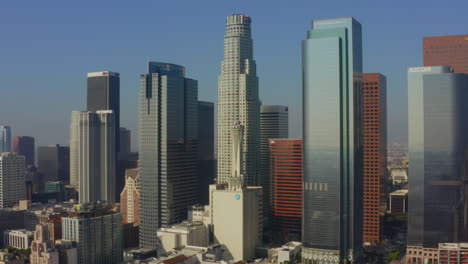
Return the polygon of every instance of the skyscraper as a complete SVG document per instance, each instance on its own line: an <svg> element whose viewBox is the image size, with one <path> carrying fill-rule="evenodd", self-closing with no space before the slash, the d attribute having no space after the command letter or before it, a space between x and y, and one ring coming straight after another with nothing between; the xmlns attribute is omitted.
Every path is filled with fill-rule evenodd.
<svg viewBox="0 0 468 264"><path fill-rule="evenodd" d="M303 41L303 92L304 156L303 231L302 235L303 247L302 255L303 263L310 264L320 263L324 260L330 263L355 262L360 256L360 249L362 245L362 136L361 109L362 42L361 24L353 18L348 17L332 19L313 20L312 29L308 31L307 39Z"/></svg>
<svg viewBox="0 0 468 264"><path fill-rule="evenodd" d="M214 183L215 173L214 140L214 103L208 102L198 101L198 123L199 149L198 153L199 161L199 191L198 200L200 204L208 204L209 185Z"/></svg>
<svg viewBox="0 0 468 264"><path fill-rule="evenodd" d="M377 242L380 242L383 238L383 216L386 210L386 197L384 187L385 179L387 168L387 125L386 102L386 77L379 73L364 73L362 81L363 140L363 152L364 156L363 161L363 200L363 242L367 245Z"/></svg>
<svg viewBox="0 0 468 264"><path fill-rule="evenodd" d="M25 158L21 156L14 153L0 153L0 208L11 207L16 204L21 200L24 200L26 197L25 182Z"/></svg>
<svg viewBox="0 0 468 264"><path fill-rule="evenodd" d="M251 20L249 16L239 14L235 14L227 17L227 23L226 34L224 38L224 57L218 82L218 107L217 130L217 168L218 182L226 182L230 175L231 161L231 128L235 122L239 121L245 130L243 141L244 156L243 160L244 164L246 181L248 185L258 185L259 163L260 133L260 105L258 85L258 78L256 74L256 64L253 58L253 42L251 36Z"/></svg>
<svg viewBox="0 0 468 264"><path fill-rule="evenodd" d="M66 146L61 146L57 144L56 145L44 146L40 146L38 149L38 171L43 174L48 181L60 181L69 182L69 164L70 166L69 155L70 149Z"/></svg>
<svg viewBox="0 0 468 264"><path fill-rule="evenodd" d="M26 160L26 165L34 165L35 148L34 139L33 137L25 136L15 136L13 139L13 145L12 152L18 153L20 155L25 156Z"/></svg>
<svg viewBox="0 0 468 264"><path fill-rule="evenodd" d="M70 171L70 185L75 186L75 188L79 186L79 162L80 158L79 154L80 152L80 127L81 111L72 111L71 115L70 128L70 163L69 167Z"/></svg>
<svg viewBox="0 0 468 264"><path fill-rule="evenodd" d="M300 239L301 235L302 209L302 200L303 156L303 148L301 139L270 139L269 144L271 163L271 195L273 230L279 232L283 240L287 241Z"/></svg>
<svg viewBox="0 0 468 264"><path fill-rule="evenodd" d="M120 74L116 72L106 71L101 72L96 72L88 73L87 86L87 111L95 112L101 110L112 110L114 114L115 124L115 137L116 155L120 150L120 135L119 137L120 129Z"/></svg>
<svg viewBox="0 0 468 264"><path fill-rule="evenodd" d="M8 126L0 125L0 153L3 152L11 152L11 128Z"/></svg>
<svg viewBox="0 0 468 264"><path fill-rule="evenodd" d="M156 232L158 228L186 220L188 206L195 204L197 195L198 159L198 84L196 80L185 78L185 68L174 64L155 62L149 62L149 73L140 75L139 130L139 168L141 188L140 213L140 243L141 247L155 248L157 244Z"/></svg>
<svg viewBox="0 0 468 264"><path fill-rule="evenodd" d="M127 169L126 171L125 186L123 190L120 195L121 196L120 201L120 205L122 216L123 222L133 223L135 225L139 225L140 219L139 212L140 190L140 179L138 169Z"/></svg>
<svg viewBox="0 0 468 264"><path fill-rule="evenodd" d="M120 152L125 155L131 152L131 132L130 130L123 127L121 127L120 130L120 144L119 142L120 148Z"/></svg>
<svg viewBox="0 0 468 264"><path fill-rule="evenodd" d="M423 37L423 46L424 66L449 66L453 68L454 72L468 74L468 34L463 35L440 36L428 37Z"/></svg>
<svg viewBox="0 0 468 264"><path fill-rule="evenodd" d="M288 138L288 106L272 105L261 106L260 138L260 164L259 185L263 186L264 210L264 216L268 217L270 212L270 192L271 190L270 185L271 181L270 168L270 154L269 139L284 139Z"/></svg>
<svg viewBox="0 0 468 264"><path fill-rule="evenodd" d="M80 203L94 202L103 200L111 202L115 201L115 133L114 115L112 110L103 110L95 112L80 112L79 127L80 132L79 137L78 165L79 183L79 199Z"/></svg>
<svg viewBox="0 0 468 264"><path fill-rule="evenodd" d="M425 248L437 248L438 243L467 241L466 218L466 165L467 159L466 155L468 127L468 75L456 73L449 66L435 67L416 67L408 69L408 96L409 156L411 163L409 170L409 178L408 246L421 246Z"/></svg>

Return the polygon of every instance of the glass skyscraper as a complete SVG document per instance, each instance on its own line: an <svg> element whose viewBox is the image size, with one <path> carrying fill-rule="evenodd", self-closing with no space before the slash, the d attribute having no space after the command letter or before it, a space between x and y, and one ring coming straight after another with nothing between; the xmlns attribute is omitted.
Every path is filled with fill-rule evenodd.
<svg viewBox="0 0 468 264"><path fill-rule="evenodd" d="M0 125L0 153L3 152L11 152L11 128L8 126Z"/></svg>
<svg viewBox="0 0 468 264"><path fill-rule="evenodd" d="M450 66L435 66L433 67L419 67L409 68L408 73L409 156L411 164L409 168L409 184L408 246L421 246L425 248L438 248L438 243L449 242L459 242L466 241L466 191L467 168L468 110L468 75L453 72Z"/></svg>
<svg viewBox="0 0 468 264"><path fill-rule="evenodd" d="M312 29L308 31L307 39L303 41L303 132L304 139L303 220L303 263L309 264L322 263L352 263L359 259L362 242L362 156L361 140L362 136L361 109L362 45L361 24L352 17L331 19L313 20Z"/></svg>
<svg viewBox="0 0 468 264"><path fill-rule="evenodd" d="M187 209L197 201L198 152L198 81L185 78L185 67L167 63L149 62L149 73L140 75L139 129L139 166L141 187L140 192L140 246L150 248L156 248L158 239L156 233L158 228L180 222L187 219Z"/></svg>

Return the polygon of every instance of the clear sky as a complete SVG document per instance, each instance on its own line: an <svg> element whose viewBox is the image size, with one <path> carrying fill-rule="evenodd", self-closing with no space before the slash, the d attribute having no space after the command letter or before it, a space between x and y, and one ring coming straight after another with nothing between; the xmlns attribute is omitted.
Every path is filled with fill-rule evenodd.
<svg viewBox="0 0 468 264"><path fill-rule="evenodd" d="M35 136L38 145L59 144L68 145L70 114L72 110L84 110L86 106L86 72L107 70L121 72L121 125L132 130L132 146L136 146L139 74L144 73L148 56L153 60L180 64L186 67L187 77L199 80L199 99L215 102L217 97L217 80L223 55L223 40L226 16L235 13L244 13L252 17L254 51L260 83L260 94L263 104L282 104L290 106L290 136L301 137L301 43L313 19L353 16L363 25L364 72L381 72L387 76L388 84L389 142L407 142L407 93L406 76L407 66L422 66L422 36L468 34L468 0L434 1L404 0L362 0L331 1L309 0L305 1L247 0L226 1L222 0L168 0L102 1L25 0L21 1L3 1L0 5L0 124L12 125L12 135Z"/></svg>

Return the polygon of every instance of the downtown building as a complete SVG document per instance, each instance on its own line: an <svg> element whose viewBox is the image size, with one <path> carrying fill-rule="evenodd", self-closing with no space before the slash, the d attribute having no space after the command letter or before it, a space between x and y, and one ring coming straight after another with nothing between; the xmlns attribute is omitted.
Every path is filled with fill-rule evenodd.
<svg viewBox="0 0 468 264"><path fill-rule="evenodd" d="M217 139L217 183L225 183L230 176L231 164L232 160L231 153L231 128L237 121L243 126L245 131L243 141L244 156L243 159L245 171L243 177L246 177L246 185L259 185L259 179L260 137L260 105L258 83L258 79L256 71L256 63L253 58L253 42L251 36L251 17L240 14L235 14L227 17L227 21L226 33L224 39L224 57L221 69L221 74L218 79Z"/></svg>
<svg viewBox="0 0 468 264"><path fill-rule="evenodd" d="M18 204L20 200L24 200L26 198L25 181L25 160L24 156L18 155L14 153L5 152L7 153L0 153L0 208L12 207L17 204Z"/></svg>
<svg viewBox="0 0 468 264"><path fill-rule="evenodd" d="M289 241L300 241L301 237L302 211L303 195L302 191L303 181L303 141L300 139L270 139L269 142L271 186L271 194L272 214L273 230L280 233L282 242Z"/></svg>
<svg viewBox="0 0 468 264"><path fill-rule="evenodd" d="M70 163L69 159L70 151L69 147L57 145L41 146L38 149L38 171L43 174L47 181L62 181L67 183L69 180L69 167Z"/></svg>
<svg viewBox="0 0 468 264"><path fill-rule="evenodd" d="M437 251L438 243L455 243L467 241L466 216L466 209L467 203L465 194L466 178L466 156L468 125L468 75L454 72L450 66L434 66L432 67L414 67L408 69L408 100L409 156L411 163L409 170L408 218L407 247L407 263L417 263L428 260L429 256L428 252Z"/></svg>
<svg viewBox="0 0 468 264"><path fill-rule="evenodd" d="M71 152L77 154L77 165L79 192L79 199L80 203L84 203L102 201L114 202L115 196L115 124L114 115L112 110L103 110L95 112L72 111L72 119L79 124L71 126L78 127L79 133L72 132L73 135L78 136L78 139L74 138L70 139L72 147ZM72 143L77 140L77 144ZM75 119L76 115L80 117Z"/></svg>
<svg viewBox="0 0 468 264"><path fill-rule="evenodd" d="M122 262L123 252L123 242L122 219L122 214L111 210L113 204L101 203L95 204L82 204L76 205L75 212L71 213L69 217L62 217L62 232L63 240L76 242L78 249L78 264L113 264Z"/></svg>
<svg viewBox="0 0 468 264"><path fill-rule="evenodd" d="M35 142L33 137L25 136L15 136L13 139L13 143L12 152L16 153L25 157L26 165L26 166L30 165L34 165L35 157Z"/></svg>
<svg viewBox="0 0 468 264"><path fill-rule="evenodd" d="M149 62L148 73L140 75L139 128L139 152L140 200L140 246L148 248L157 248L157 230L162 227L181 222L187 218L187 211L190 206L197 203L198 159L198 81L185 77L185 68L179 65L157 62Z"/></svg>
<svg viewBox="0 0 468 264"><path fill-rule="evenodd" d="M468 34L463 35L436 36L428 37L423 37L423 48L424 66L451 66L454 72L468 74Z"/></svg>
<svg viewBox="0 0 468 264"><path fill-rule="evenodd" d="M214 103L210 102L198 101L198 125L199 147L198 155L199 161L199 172L198 185L199 189L198 200L199 204L207 204L209 200L209 185L213 184L216 177L216 160L214 152L214 137L215 139L214 131L215 131L214 127L215 123L214 118Z"/></svg>
<svg viewBox="0 0 468 264"><path fill-rule="evenodd" d="M284 139L288 138L288 107L279 105L265 105L261 106L260 131L260 162L259 185L264 187L264 216L268 219L270 215L271 203L270 199L271 193L271 182L272 180L270 170L270 152L269 139Z"/></svg>
<svg viewBox="0 0 468 264"><path fill-rule="evenodd" d="M363 239L364 245L369 245L383 241L383 217L387 208L385 189L384 184L385 184L387 168L387 140L386 85L386 77L379 73L364 73L362 77L362 101L363 149Z"/></svg>
<svg viewBox="0 0 468 264"><path fill-rule="evenodd" d="M140 193L140 179L138 169L127 169L126 171L125 186L123 190L120 195L120 210L122 214L122 221L125 223L133 223L133 225L139 225L140 219L139 213Z"/></svg>
<svg viewBox="0 0 468 264"><path fill-rule="evenodd" d="M0 125L0 153L3 152L11 152L11 130L10 126Z"/></svg>
<svg viewBox="0 0 468 264"><path fill-rule="evenodd" d="M354 263L360 259L362 250L362 144L361 98L362 54L362 39L361 24L351 17L333 19L313 20L312 29L308 31L307 39L303 41L303 138L304 156L303 167L304 171L303 186L303 223L302 240L303 244L302 257L304 264L333 263Z"/></svg>

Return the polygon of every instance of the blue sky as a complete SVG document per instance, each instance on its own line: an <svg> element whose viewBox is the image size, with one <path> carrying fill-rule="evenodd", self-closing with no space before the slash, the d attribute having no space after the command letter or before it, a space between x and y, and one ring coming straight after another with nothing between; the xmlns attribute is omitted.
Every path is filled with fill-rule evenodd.
<svg viewBox="0 0 468 264"><path fill-rule="evenodd" d="M121 125L133 130L132 145L136 146L139 74L144 73L148 56L153 60L175 63L186 67L188 77L199 80L199 100L217 101L217 80L223 55L223 40L226 16L235 13L244 13L252 17L254 51L260 83L260 94L263 104L284 104L290 106L290 136L301 137L301 40L305 38L312 19L353 16L363 25L364 72L381 72L387 76L388 84L389 142L406 142L407 104L406 67L422 65L422 36L468 34L468 0L439 1L400 0L386 1L350 1L302 1L250 0L246 1L200 0L82 1L39 1L30 0L26 1L3 1L0 5L0 123L12 125L12 135L27 135L36 137L37 145L60 144L68 145L70 111L86 109L86 72L106 70L121 72Z"/></svg>

